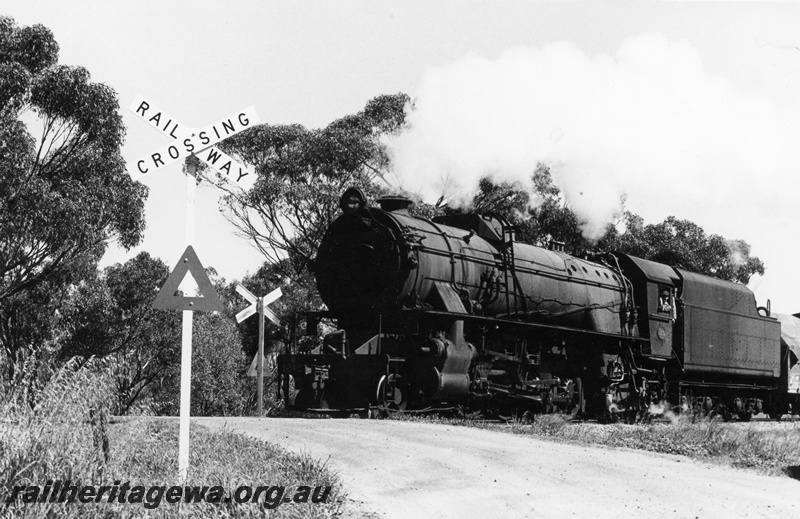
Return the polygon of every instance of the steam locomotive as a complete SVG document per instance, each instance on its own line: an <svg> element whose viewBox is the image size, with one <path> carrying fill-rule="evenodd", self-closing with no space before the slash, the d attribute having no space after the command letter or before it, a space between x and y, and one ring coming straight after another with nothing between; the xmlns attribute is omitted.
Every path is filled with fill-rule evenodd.
<svg viewBox="0 0 800 519"><path fill-rule="evenodd" d="M397 196L379 199L380 208L368 207L363 193L351 187L340 199L341 214L330 226L322 239L314 266L318 289L328 311L306 313L308 333L315 333L320 320L333 321L334 329L312 351L288 353L278 356L279 388L293 409L331 413L458 408L498 413L537 413L558 411L589 418L630 420L669 409L713 413L748 420L757 412L776 417L800 410L800 394L789 392L789 373L799 359L781 339L781 326L768 307L757 307L753 293L743 286L624 254L605 254L587 258L572 257L557 246L546 249L516 242L517 229L498 215L459 214L421 220L408 214L409 200Z"/></svg>

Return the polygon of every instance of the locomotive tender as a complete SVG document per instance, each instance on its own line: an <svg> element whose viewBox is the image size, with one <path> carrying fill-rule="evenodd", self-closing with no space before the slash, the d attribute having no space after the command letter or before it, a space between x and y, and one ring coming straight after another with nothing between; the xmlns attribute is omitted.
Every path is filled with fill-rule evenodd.
<svg viewBox="0 0 800 519"><path fill-rule="evenodd" d="M309 352L279 355L278 366L284 398L289 402L291 378L297 391L292 407L298 410L348 413L368 410L448 408L454 406L510 413L562 411L585 417L629 419L681 408L749 419L756 412L776 417L799 409L800 395L788 393L789 371L798 359L781 340L780 322L765 308L757 308L753 293L744 286L623 254L605 254L587 259L516 242L514 228L498 216L470 214L444 216L426 220L408 215L409 200L394 196L379 200L381 208L367 207L363 193L351 187L341 198L342 215L331 224L321 243L315 265L318 290L329 311L306 314L310 332L315 333L319 319L334 318L338 330L325 336L322 345Z"/></svg>

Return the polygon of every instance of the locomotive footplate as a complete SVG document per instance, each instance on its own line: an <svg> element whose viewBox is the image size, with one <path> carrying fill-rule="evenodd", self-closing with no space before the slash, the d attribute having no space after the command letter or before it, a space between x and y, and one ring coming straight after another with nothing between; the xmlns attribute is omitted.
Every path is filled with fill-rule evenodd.
<svg viewBox="0 0 800 519"><path fill-rule="evenodd" d="M292 402L289 385L290 377L294 380L294 387L297 391L293 404L288 406L292 408L324 410L366 410L373 402L376 388L381 378L388 373L389 359L387 355L300 354L278 356L277 363L284 395L287 402Z"/></svg>

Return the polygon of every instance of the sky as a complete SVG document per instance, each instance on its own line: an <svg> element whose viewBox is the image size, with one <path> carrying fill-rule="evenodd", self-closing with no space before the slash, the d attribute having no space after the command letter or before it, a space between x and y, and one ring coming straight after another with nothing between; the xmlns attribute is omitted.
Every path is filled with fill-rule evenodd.
<svg viewBox="0 0 800 519"><path fill-rule="evenodd" d="M548 161L570 205L589 221L585 232L590 236L611 214L625 192L628 208L655 224L672 215L694 221L710 233L747 241L768 270L749 284L761 306L770 298L774 312L800 313L800 282L797 201L800 183L800 5L791 3L661 2L549 2L473 1L393 2L147 1L69 1L6 0L0 12L12 16L20 27L40 23L51 29L60 47L60 63L86 67L94 79L116 90L128 135L122 153L130 161L167 145L166 138L126 109L140 95L189 126L202 127L252 105L263 123L323 127L339 117L357 112L376 95L404 92L416 99L411 131L387 142L395 160L394 183L434 201L445 188L453 199L467 198L481 175L523 182L537 161ZM112 246L102 265L124 261L143 249L174 266L186 243L186 185L179 162L143 180L151 190L146 206L147 228L142 245L129 252ZM219 213L217 188L201 185L196 202L197 231L193 245L201 261L231 281L255 271L264 259Z"/></svg>

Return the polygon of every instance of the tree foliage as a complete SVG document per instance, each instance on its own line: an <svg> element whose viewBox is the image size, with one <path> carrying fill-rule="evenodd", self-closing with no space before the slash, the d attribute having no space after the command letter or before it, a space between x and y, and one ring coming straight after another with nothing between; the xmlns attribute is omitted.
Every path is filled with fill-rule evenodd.
<svg viewBox="0 0 800 519"><path fill-rule="evenodd" d="M759 258L750 256L750 246L743 240L728 240L717 234L709 235L698 225L688 220L683 220L670 216L660 223L644 225L642 218L626 210L624 214L624 230L621 234L615 227L610 227L599 245L604 249L625 253L695 272L727 280L746 284L754 274L764 274L765 268L763 263Z"/></svg>
<svg viewBox="0 0 800 519"><path fill-rule="evenodd" d="M58 46L49 30L40 25L18 28L10 17L0 17L0 310L2 323L15 323L14 339L8 332L0 335L9 362L13 362L20 352L35 345L20 339L26 333L20 327L31 320L30 302L42 297L34 294L46 289L51 299L63 297L58 293L92 275L109 239L115 238L126 248L139 242L144 226L143 210L146 189L133 182L125 172L120 150L124 131L115 92L107 86L92 82L85 68L58 64ZM26 122L39 134L35 139Z"/></svg>
<svg viewBox="0 0 800 519"><path fill-rule="evenodd" d="M72 291L71 296L63 307L64 321L68 328L58 355L63 360L74 357L88 358L93 356L113 358L111 373L115 383L118 413L123 414L144 404L158 403L157 390L170 376L171 367L180 363L180 320L177 312L165 312L152 309L152 303L169 274L169 269L163 261L143 252L125 263L110 266L94 279L77 285Z"/></svg>
<svg viewBox="0 0 800 519"><path fill-rule="evenodd" d="M641 217L624 209L624 197L618 222L610 223L601 239L595 242L587 240L581 232L581 221L564 200L559 189L553 182L548 167L540 164L533 174L533 192L529 193L519 185L504 183L497 184L488 179L482 179L473 201L473 209L479 212L496 212L522 229L521 241L539 246L548 246L551 241L563 242L567 251L577 255L593 252L620 252L726 280L747 284L752 274L764 274L764 263L756 257L750 257L750 245L742 240L728 240L718 235L708 235L698 224L671 216L660 223L645 225ZM534 202L532 209L528 207L532 198Z"/></svg>
<svg viewBox="0 0 800 519"><path fill-rule="evenodd" d="M108 373L114 382L115 396L115 412L121 414L141 410L162 414L176 414L179 409L181 364L181 312L152 309L152 304L170 273L166 263L143 252L127 262L108 267L94 279L75 286L61 306L61 343L58 353L60 359L96 357L110 359ZM242 412L248 401L244 378L248 360L242 350L242 338L232 317L236 302L230 299L223 280L217 280L212 268L208 273L227 307L224 313L194 312L193 332L192 412L196 414L233 414Z"/></svg>
<svg viewBox="0 0 800 519"><path fill-rule="evenodd" d="M401 130L404 123L404 106L409 101L405 93L378 97L370 101L361 112L334 121L322 129L310 130L300 125L260 125L226 140L223 146L226 151L255 166L258 177L254 187L246 193L230 190L224 201L228 219L262 252L267 262L276 267L284 277L298 280L302 278L329 223L337 216L339 196L348 187L360 187L370 196L377 196L382 191L375 181L388 173L389 161L381 137Z"/></svg>
<svg viewBox="0 0 800 519"><path fill-rule="evenodd" d="M282 297L269 305L269 309L278 316L282 326L278 326L265 318L264 337L264 347L266 363L264 383L265 402L269 403L273 401L277 380L277 355L285 352L297 334L297 339L301 344L312 339L303 336L304 330L298 327L305 323L293 321L297 312L322 310L323 306L317 292L313 274L307 270L292 280L282 275L281 267L265 262L255 273L244 277L240 283L257 296L263 296L278 288L282 291ZM256 315L240 323L238 329L241 336L242 348L247 359L251 361L256 356L258 348L258 319ZM230 314L231 318L248 304L242 297L235 293L235 282L222 289L223 299L235 301Z"/></svg>
<svg viewBox="0 0 800 519"><path fill-rule="evenodd" d="M563 243L566 249L577 253L591 248L591 244L581 235L581 221L569 207L554 182L547 166L539 164L533 173L532 178L533 191L529 191L520 184L506 182L496 183L486 177L479 181L479 188L473 199L469 210L481 213L495 213L520 229L519 241L537 246L546 247L553 241Z"/></svg>

